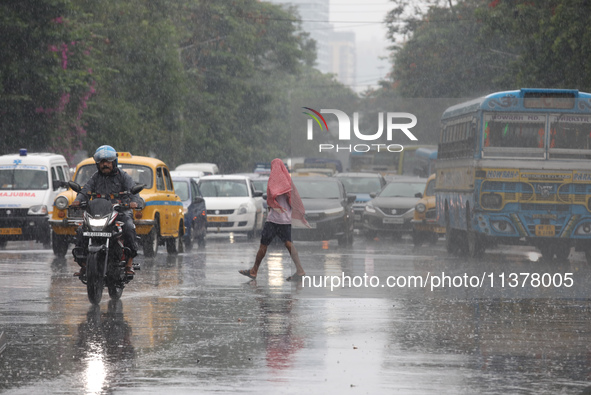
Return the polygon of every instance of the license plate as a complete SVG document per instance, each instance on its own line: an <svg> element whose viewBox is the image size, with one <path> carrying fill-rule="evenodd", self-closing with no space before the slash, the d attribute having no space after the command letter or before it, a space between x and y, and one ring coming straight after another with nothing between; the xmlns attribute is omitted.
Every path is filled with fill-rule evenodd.
<svg viewBox="0 0 591 395"><path fill-rule="evenodd" d="M112 234L111 232L83 232L83 236L88 237L105 237L109 238L113 235Z"/></svg>
<svg viewBox="0 0 591 395"><path fill-rule="evenodd" d="M535 235L539 237L554 237L555 235L555 226L553 225L536 225L535 230Z"/></svg>
<svg viewBox="0 0 591 395"><path fill-rule="evenodd" d="M21 235L22 233L22 229L20 228L0 228L0 234L3 235Z"/></svg>
<svg viewBox="0 0 591 395"><path fill-rule="evenodd" d="M384 224L403 224L404 222L404 218L384 218L383 221Z"/></svg>
<svg viewBox="0 0 591 395"><path fill-rule="evenodd" d="M228 222L228 217L226 216L207 216L207 221L210 222Z"/></svg>

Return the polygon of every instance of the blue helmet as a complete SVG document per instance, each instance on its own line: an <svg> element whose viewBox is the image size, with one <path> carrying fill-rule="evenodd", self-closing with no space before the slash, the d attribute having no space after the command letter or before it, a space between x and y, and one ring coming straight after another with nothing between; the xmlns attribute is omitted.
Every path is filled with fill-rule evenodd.
<svg viewBox="0 0 591 395"><path fill-rule="evenodd" d="M116 150L112 147L108 145L103 145L97 149L93 157L96 163L100 163L103 160L112 161L110 162L118 160L117 159L117 154Z"/></svg>
<svg viewBox="0 0 591 395"><path fill-rule="evenodd" d="M93 156L98 170L99 166L99 163L104 160L108 161L113 162L113 168L115 172L118 166L117 159L117 153L115 149L111 146L107 145L103 145L98 148Z"/></svg>

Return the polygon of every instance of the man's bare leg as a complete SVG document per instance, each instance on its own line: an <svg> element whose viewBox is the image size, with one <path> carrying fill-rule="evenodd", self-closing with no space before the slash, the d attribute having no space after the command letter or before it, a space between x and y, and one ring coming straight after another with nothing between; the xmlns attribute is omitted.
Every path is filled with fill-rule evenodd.
<svg viewBox="0 0 591 395"><path fill-rule="evenodd" d="M286 248L287 248L296 267L296 275L301 276L305 275L305 272L303 268L299 259L299 255L296 248L295 247L292 242L286 240L285 244Z"/></svg>
<svg viewBox="0 0 591 395"><path fill-rule="evenodd" d="M256 277L257 273L262 261L266 254L267 250L267 246L263 244L260 244L260 246L256 256L254 265L253 266L250 271L251 275L252 275Z"/></svg>

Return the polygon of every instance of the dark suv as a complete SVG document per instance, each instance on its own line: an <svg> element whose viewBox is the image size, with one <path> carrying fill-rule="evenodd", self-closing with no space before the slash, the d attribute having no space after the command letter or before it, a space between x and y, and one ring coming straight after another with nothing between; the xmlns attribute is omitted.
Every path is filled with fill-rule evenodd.
<svg viewBox="0 0 591 395"><path fill-rule="evenodd" d="M306 218L311 228L296 226L291 227L294 239L305 240L324 240L337 239L340 245L350 245L353 241L354 222L352 205L355 200L356 196L352 194L347 194L343 185L338 179L331 177L293 177L293 181L300 195L306 211Z"/></svg>

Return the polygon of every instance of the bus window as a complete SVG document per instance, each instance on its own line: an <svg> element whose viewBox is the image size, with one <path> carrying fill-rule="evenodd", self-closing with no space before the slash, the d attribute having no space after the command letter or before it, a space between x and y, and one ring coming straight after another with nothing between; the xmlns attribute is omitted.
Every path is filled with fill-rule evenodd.
<svg viewBox="0 0 591 395"><path fill-rule="evenodd" d="M550 148L573 149L591 149L591 117L578 116L580 117L552 117L550 128Z"/></svg>
<svg viewBox="0 0 591 395"><path fill-rule="evenodd" d="M528 115L515 115L511 116L491 116L487 117L485 125L485 146L496 147L531 148L539 148L541 140L543 145L543 139L540 140L540 130L545 131L545 117L538 115L526 116ZM527 118L532 118L537 121L532 121Z"/></svg>

